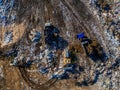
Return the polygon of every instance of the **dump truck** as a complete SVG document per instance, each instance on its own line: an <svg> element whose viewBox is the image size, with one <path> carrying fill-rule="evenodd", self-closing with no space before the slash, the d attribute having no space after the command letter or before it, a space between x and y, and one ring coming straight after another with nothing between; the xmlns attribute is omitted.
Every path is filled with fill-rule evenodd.
<svg viewBox="0 0 120 90"><path fill-rule="evenodd" d="M100 47L96 40L93 40L85 36L84 33L81 33L77 35L77 37L80 41L81 46L82 46L84 51L87 56L91 55L91 54L95 53L96 50L96 54L101 51L97 49L101 48ZM79 37L78 38L78 36L79 36Z"/></svg>

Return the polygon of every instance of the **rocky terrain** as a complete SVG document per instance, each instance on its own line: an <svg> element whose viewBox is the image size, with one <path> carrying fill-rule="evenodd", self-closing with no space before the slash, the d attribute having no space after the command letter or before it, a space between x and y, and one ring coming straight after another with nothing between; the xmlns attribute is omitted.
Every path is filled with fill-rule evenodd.
<svg viewBox="0 0 120 90"><path fill-rule="evenodd" d="M55 89L62 90L120 90L120 11L120 4L119 0L110 1L108 0L8 0L0 0L0 90L57 90ZM64 64L64 60L65 52L70 48L70 53L73 66L72 71L67 71L68 68L65 68ZM92 41L92 44L88 45L87 49L84 49L81 43L82 41L77 39L77 34L82 33L80 32L84 32L85 36ZM54 30L54 37L51 34L47 35L47 33L52 33L53 31L50 32L45 32L45 24L50 24L54 25L52 27Z"/></svg>

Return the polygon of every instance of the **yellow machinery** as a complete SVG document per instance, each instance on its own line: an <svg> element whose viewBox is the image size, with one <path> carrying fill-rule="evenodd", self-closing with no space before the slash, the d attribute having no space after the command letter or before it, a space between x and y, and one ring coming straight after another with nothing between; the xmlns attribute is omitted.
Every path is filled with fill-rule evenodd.
<svg viewBox="0 0 120 90"><path fill-rule="evenodd" d="M72 63L71 62L70 53L68 49L65 49L63 53L64 53L64 65Z"/></svg>

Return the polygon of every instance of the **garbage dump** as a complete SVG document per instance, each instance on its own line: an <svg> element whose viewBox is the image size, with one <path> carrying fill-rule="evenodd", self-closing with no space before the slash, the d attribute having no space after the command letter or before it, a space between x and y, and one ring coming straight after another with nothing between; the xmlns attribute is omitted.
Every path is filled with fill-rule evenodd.
<svg viewBox="0 0 120 90"><path fill-rule="evenodd" d="M55 0L53 3L53 0L46 0L42 1L38 0L0 0L0 39L5 42L0 42L0 46L2 43L6 46L0 48L0 89L3 90L20 90L48 90L46 89L54 90L78 90L82 89L91 90L97 89L98 90L119 90L120 86L119 80L120 76L119 74L120 70L120 39L119 4L118 0ZM17 39L16 40L15 44L13 39ZM18 8L14 8L15 5Z"/></svg>
<svg viewBox="0 0 120 90"><path fill-rule="evenodd" d="M99 2L103 0L90 0L92 4L92 8L90 8L90 9L95 12L93 12L94 14L100 22L101 26L102 24L103 30L103 34L105 35L104 38L107 44L106 44L108 48L108 54L109 58L113 57L112 58L109 62L108 60L108 64L112 64L112 65L114 68L118 66L119 68L119 61L118 63L119 59L118 59L120 56L120 49L119 51L120 45L120 27L119 22L120 24L119 20L120 22L119 16L120 18L119 14L120 16L119 10L120 10L119 6L120 4L119 0L104 0L103 2ZM97 83L100 84L100 87L104 87L104 89L108 89L112 90L113 89L117 90L119 86L118 82L120 81L114 78L117 78L117 74L114 74L118 72L119 71L115 71L110 69L108 71L103 68L105 73L98 78L102 79ZM105 75L106 74L108 75Z"/></svg>
<svg viewBox="0 0 120 90"><path fill-rule="evenodd" d="M120 35L119 30L120 32L119 17L119 8L120 10L119 5L119 0L113 1L107 1L107 0L102 2L102 0L90 0L95 3L92 5L95 7L93 8L97 10L95 11L101 14L96 14L98 17L99 15L98 20L100 20L101 23L104 28L104 33L106 37L105 39L109 41L107 43L107 47L109 47L109 56L110 54L113 58L117 58L116 54L120 53L119 51L120 51L120 50L115 50L117 49L115 48L119 48L120 44ZM114 54L111 54L111 52L114 52Z"/></svg>
<svg viewBox="0 0 120 90"><path fill-rule="evenodd" d="M13 6L14 8L14 2L16 1L12 0L1 0L0 3L0 25L3 26L3 27L13 23L15 19L16 15L15 17L15 13L12 12ZM10 15L10 13L11 13L11 14Z"/></svg>
<svg viewBox="0 0 120 90"><path fill-rule="evenodd" d="M32 42L39 42L39 41L41 37L41 33L37 31L34 29L32 30L31 31L29 35L29 39L30 38Z"/></svg>
<svg viewBox="0 0 120 90"><path fill-rule="evenodd" d="M74 63L70 55L71 55L71 51L70 53L69 48L64 50L63 54L63 58L60 62L59 58L60 58L58 54L58 51L56 50L61 49L61 50L65 48L61 48L63 47L59 45L61 44L63 45L65 44L58 39L62 37L59 37L59 33L61 33L57 30L58 29L54 27L50 25L51 26L45 26L45 29L44 33L47 39L49 39L50 36L50 41L45 41L46 43L46 45L43 45L39 46L40 51L38 51L39 53L34 56L33 55L35 54L33 54L37 49L36 50L36 45L40 42L40 38L42 38L41 35L41 33L36 31L35 29L31 30L29 34L28 32L29 38L32 42L36 42L38 43L33 43L29 46L26 47L26 49L25 48L20 46L18 50L17 56L11 61L10 65L16 66L19 67L23 67L28 68L35 64L38 69L38 72L42 74L43 76L47 75L49 79L54 78L65 79L69 77L73 78L76 71L74 67ZM64 64L59 66L59 62L65 63ZM50 43L54 42L56 43L55 47L53 44ZM60 72L62 71L61 75L59 74L54 74ZM26 56L25 53L26 51L25 50L28 50ZM73 76L72 77L68 73L71 73ZM24 49L24 51L23 53L22 49ZM67 65L67 64L71 64L72 65ZM11 54L7 54L5 55L9 55ZM55 38L53 36L54 34ZM50 47L53 46L52 48ZM48 23L47 25L49 25ZM57 39L56 37L57 35ZM12 53L11 51L10 53ZM32 55L32 59L31 57ZM63 69L60 69L61 68Z"/></svg>
<svg viewBox="0 0 120 90"><path fill-rule="evenodd" d="M14 49L13 49L9 51L4 54L6 58L7 57L11 57L10 56L16 57L18 53L18 50Z"/></svg>
<svg viewBox="0 0 120 90"><path fill-rule="evenodd" d="M12 31L7 31L6 33L5 31L4 38L4 45L8 44L8 43L12 42L13 38L13 34Z"/></svg>

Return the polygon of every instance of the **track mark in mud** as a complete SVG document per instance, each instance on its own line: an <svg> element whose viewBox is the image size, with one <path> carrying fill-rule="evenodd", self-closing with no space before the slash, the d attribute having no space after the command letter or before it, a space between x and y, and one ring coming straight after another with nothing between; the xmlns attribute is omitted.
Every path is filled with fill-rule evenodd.
<svg viewBox="0 0 120 90"><path fill-rule="evenodd" d="M29 79L29 76L24 68L19 68L20 71L23 78L27 83L30 87L36 90L46 90L58 80L56 79L51 79L47 81L43 84L38 84L34 82Z"/></svg>
<svg viewBox="0 0 120 90"><path fill-rule="evenodd" d="M88 25L85 24L85 20L84 21L80 14L76 11L76 9L74 8L75 7L75 5L71 5L69 4L70 3L64 0L61 0L64 5L65 6L67 7L68 10L71 12L71 13L74 17L73 18L75 18L76 21L76 24L79 24L80 27L82 31L84 31L88 37L94 37L94 35L91 35L90 31L91 32L91 30L89 28L91 27L88 28ZM79 9L78 7L77 9ZM88 16L86 16L87 18ZM79 2L82 3L82 2ZM84 9L84 8L83 8ZM79 11L80 12L80 11ZM85 12L85 11L84 11ZM84 16L85 16L85 15ZM93 33L92 33L93 34Z"/></svg>

